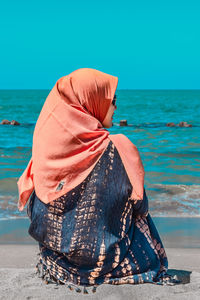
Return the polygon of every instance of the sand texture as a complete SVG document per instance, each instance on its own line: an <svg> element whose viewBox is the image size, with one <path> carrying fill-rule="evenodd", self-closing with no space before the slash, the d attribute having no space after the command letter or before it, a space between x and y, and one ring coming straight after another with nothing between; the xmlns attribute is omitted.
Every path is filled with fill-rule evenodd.
<svg viewBox="0 0 200 300"><path fill-rule="evenodd" d="M38 246L36 245L1 245L0 247L0 299L74 299L104 299L108 300L127 299L141 300L144 299L152 299L156 300L161 299L193 300L200 299L200 249L194 248L193 249L187 248L167 248L166 250L169 261L169 272L172 274L176 274L178 278L183 280L183 283L175 286L161 286L150 284L130 285L121 285L117 286L104 284L98 287L96 293L92 293L91 289L89 289L89 294L80 294L74 291L70 291L65 285L45 284L35 273L35 265L37 260Z"/></svg>

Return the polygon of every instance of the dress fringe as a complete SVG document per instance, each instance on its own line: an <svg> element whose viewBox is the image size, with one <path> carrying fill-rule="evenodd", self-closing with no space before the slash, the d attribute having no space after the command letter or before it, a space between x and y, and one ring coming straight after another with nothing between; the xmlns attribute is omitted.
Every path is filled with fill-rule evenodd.
<svg viewBox="0 0 200 300"><path fill-rule="evenodd" d="M58 274L56 274L57 278L51 274L51 270L50 269L44 262L42 258L41 253L38 253L39 259L39 261L36 266L36 275L43 280L45 284L51 284L51 283L59 285L66 285L67 287L70 291L74 291L78 293L89 294L89 291L93 293L95 293L97 289L98 285L96 284L92 286L87 287L83 285L77 285L70 281L65 279L64 277L58 277ZM177 279L176 275L173 276L163 271L160 274L154 281L152 281L153 284L166 286L167 285L172 286L177 284L181 284L181 281Z"/></svg>

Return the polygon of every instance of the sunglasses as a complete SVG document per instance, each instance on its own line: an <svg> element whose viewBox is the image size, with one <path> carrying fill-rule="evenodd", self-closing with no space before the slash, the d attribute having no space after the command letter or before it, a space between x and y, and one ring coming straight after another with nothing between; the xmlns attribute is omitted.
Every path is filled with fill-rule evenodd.
<svg viewBox="0 0 200 300"><path fill-rule="evenodd" d="M112 102L112 103L115 107L116 103L117 98L115 94Z"/></svg>

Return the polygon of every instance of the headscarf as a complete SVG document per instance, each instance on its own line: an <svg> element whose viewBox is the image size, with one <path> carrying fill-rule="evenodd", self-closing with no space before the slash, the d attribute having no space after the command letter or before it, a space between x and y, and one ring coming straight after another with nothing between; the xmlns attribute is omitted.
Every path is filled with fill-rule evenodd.
<svg viewBox="0 0 200 300"><path fill-rule="evenodd" d="M33 137L32 156L24 172L21 176L18 181L19 198L18 205L19 210L23 210L25 205L34 189L36 194L41 201L48 203L60 197L81 183L90 173L106 149L110 140L115 144L123 162L133 188L131 198L138 200L143 200L144 170L140 156L136 147L124 134L110 135L108 130L103 127L102 123L107 113L114 96L118 82L118 78L94 69L84 68L75 71L68 75L63 77L58 80L46 99L39 116L35 127Z"/></svg>

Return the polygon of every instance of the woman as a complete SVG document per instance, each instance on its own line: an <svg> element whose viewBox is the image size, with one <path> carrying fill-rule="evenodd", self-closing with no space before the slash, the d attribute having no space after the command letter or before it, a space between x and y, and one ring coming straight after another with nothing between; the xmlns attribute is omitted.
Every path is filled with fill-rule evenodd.
<svg viewBox="0 0 200 300"><path fill-rule="evenodd" d="M111 135L105 128L112 127L112 117L116 108L116 99L115 92L117 88L118 78L93 69L84 68L77 70L58 80L45 101L34 130L32 156L26 169L18 181L19 195L19 210L23 209L26 203L30 197L27 211L31 221L28 233L39 242L40 258L37 266L40 276L48 282L53 281L67 285L70 289L76 285L76 291L81 291L79 287L84 286L84 292L88 293L86 287L92 286L94 291L99 284L106 283L110 284L160 283L173 282L166 272L168 267L167 257L158 233L148 212L148 201L144 187L144 170L139 153L135 145L123 134Z"/></svg>

